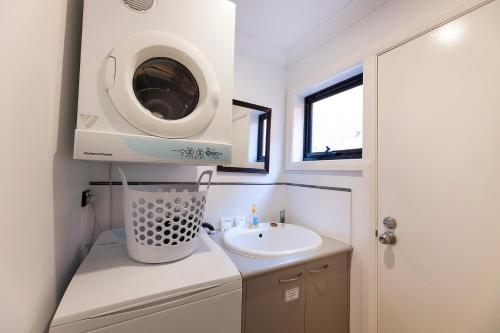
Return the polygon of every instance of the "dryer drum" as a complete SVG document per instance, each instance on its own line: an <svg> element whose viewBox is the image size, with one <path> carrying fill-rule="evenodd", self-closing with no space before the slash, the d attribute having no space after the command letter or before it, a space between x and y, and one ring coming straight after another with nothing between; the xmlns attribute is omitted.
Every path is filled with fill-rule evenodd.
<svg viewBox="0 0 500 333"><path fill-rule="evenodd" d="M148 60L139 65L134 74L133 79L133 87L135 95L141 104L156 117L167 120L178 120L186 117L194 111L198 104L200 94L198 85L193 75L184 65L177 61L170 58L162 57L156 57Z"/></svg>

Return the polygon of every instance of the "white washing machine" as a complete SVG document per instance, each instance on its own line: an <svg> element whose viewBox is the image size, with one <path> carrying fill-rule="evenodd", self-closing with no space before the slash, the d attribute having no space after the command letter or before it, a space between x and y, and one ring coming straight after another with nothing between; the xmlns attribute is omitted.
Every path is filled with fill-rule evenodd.
<svg viewBox="0 0 500 333"><path fill-rule="evenodd" d="M77 128L75 132L74 158L92 160L210 164L226 164L230 161L235 19L235 4L226 0L85 0L84 7Z"/></svg>
<svg viewBox="0 0 500 333"><path fill-rule="evenodd" d="M190 256L180 261L164 264L145 264L133 261L127 254L123 228L102 233L71 281L54 316L49 329L49 333L73 333L78 332L111 333L165 333L241 333L242 282L240 274L225 252L203 232L197 250Z"/></svg>

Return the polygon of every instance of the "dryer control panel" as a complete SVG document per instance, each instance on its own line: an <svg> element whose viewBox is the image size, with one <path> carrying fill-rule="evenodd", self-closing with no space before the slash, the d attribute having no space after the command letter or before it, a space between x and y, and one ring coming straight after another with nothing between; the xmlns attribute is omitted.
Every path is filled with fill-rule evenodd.
<svg viewBox="0 0 500 333"><path fill-rule="evenodd" d="M158 137L144 136L80 130L75 130L75 141L74 158L86 160L127 161L144 162L157 162L180 163L186 162L206 165L213 164L229 164L231 161L231 145L226 144L210 143L178 139L166 139Z"/></svg>

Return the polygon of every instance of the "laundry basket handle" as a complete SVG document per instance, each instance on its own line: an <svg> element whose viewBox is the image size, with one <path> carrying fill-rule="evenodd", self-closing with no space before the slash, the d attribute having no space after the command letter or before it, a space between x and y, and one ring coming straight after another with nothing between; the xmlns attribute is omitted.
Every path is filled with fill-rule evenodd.
<svg viewBox="0 0 500 333"><path fill-rule="evenodd" d="M213 171L211 170L204 170L199 177L197 184L197 189L195 190L199 191L199 190L203 176L208 175L209 177L207 185L207 189L205 190L208 190L210 186L211 180L213 175Z"/></svg>
<svg viewBox="0 0 500 333"><path fill-rule="evenodd" d="M128 190L128 184L124 173L122 169L120 168L118 168L119 173L122 181L123 190L126 191Z"/></svg>

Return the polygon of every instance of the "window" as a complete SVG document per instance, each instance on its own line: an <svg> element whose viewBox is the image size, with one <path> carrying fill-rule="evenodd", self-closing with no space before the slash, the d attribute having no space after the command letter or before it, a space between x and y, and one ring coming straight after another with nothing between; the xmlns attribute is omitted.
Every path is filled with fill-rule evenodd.
<svg viewBox="0 0 500 333"><path fill-rule="evenodd" d="M265 113L260 115L259 116L258 126L257 145L257 162L264 162L265 160L266 145L267 137L267 128L268 118L270 114L271 113Z"/></svg>
<svg viewBox="0 0 500 333"><path fill-rule="evenodd" d="M304 145L303 161L313 160L356 159L362 158L362 141L363 97L363 73L353 77L310 95L305 98Z"/></svg>

